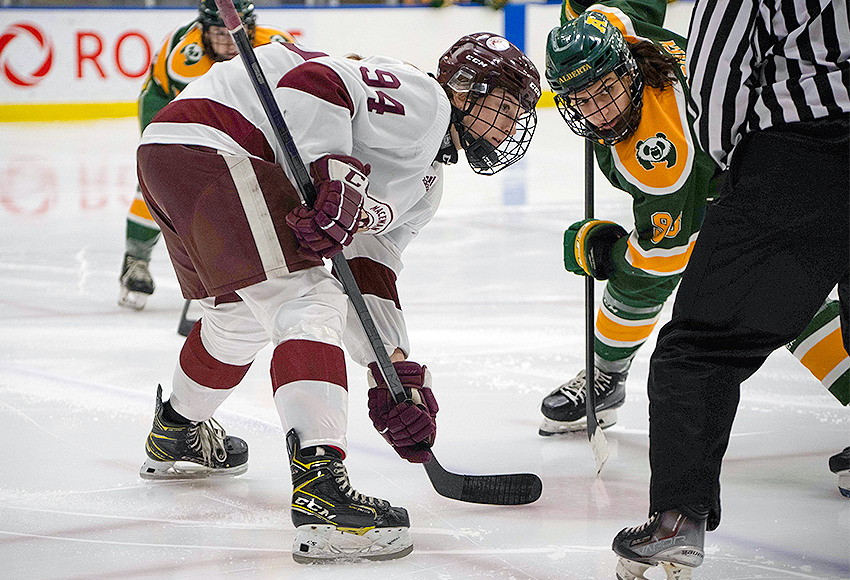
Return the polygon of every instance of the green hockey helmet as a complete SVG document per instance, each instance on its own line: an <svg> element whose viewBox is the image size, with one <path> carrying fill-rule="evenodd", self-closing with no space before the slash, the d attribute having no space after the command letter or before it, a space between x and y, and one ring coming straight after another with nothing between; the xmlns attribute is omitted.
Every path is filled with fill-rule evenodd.
<svg viewBox="0 0 850 580"><path fill-rule="evenodd" d="M224 23L219 13L215 0L199 0L199 19L205 31L210 27L225 27ZM245 26L252 29L256 26L256 16L254 12L254 6L252 2L248 0L233 0L234 6L242 21Z"/></svg>
<svg viewBox="0 0 850 580"><path fill-rule="evenodd" d="M563 25L552 29L547 38L545 76L555 95L555 101L559 111L572 130L580 136L609 145L622 141L634 132L640 120L644 82L643 77L622 33L600 12L588 11ZM629 91L625 107L617 106L623 91ZM603 118L605 126L598 126Z"/></svg>

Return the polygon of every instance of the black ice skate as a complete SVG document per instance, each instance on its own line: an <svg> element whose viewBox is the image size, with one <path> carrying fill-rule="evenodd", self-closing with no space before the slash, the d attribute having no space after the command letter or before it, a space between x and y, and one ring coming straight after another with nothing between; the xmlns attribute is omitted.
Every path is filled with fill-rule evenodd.
<svg viewBox="0 0 850 580"><path fill-rule="evenodd" d="M147 479L194 479L212 476L234 476L246 473L248 466L248 447L245 441L237 437L228 436L218 422L212 419L199 423L177 424L168 421L163 417L162 387L158 385L155 416L152 429L146 441L147 459L140 470L140 477Z"/></svg>
<svg viewBox="0 0 850 580"><path fill-rule="evenodd" d="M829 467L831 471L839 476L839 480L838 484L839 490L843 496L850 498L850 447L847 447L841 452L829 458Z"/></svg>
<svg viewBox="0 0 850 580"><path fill-rule="evenodd" d="M409 533L409 518L406 509L392 506L387 501L363 495L352 488L338 451L325 447L314 447L315 455L303 455L299 439L294 429L287 433L287 448L289 453L293 487L291 514L292 520L297 529L293 549L293 559L300 563L319 563L343 560L386 560L400 558L409 554L413 548Z"/></svg>
<svg viewBox="0 0 850 580"><path fill-rule="evenodd" d="M652 514L647 522L640 526L621 530L614 539L612 547L614 551L620 558L616 570L617 580L647 580L643 573L650 568L660 564L667 574L667 580L687 580L691 578L692 569L702 563L704 556L704 539L706 528L707 512L683 508L679 510L671 510Z"/></svg>
<svg viewBox="0 0 850 580"><path fill-rule="evenodd" d="M543 436L587 430L586 411L586 382L585 373L583 369L575 378L562 385L544 398L541 408L544 418L538 433ZM611 426L617 422L616 409L623 405L625 400L625 383L628 371L607 373L597 368L595 372L595 385L597 418L599 426L604 429Z"/></svg>
<svg viewBox="0 0 850 580"><path fill-rule="evenodd" d="M119 306L140 310L144 308L148 297L154 292L155 286L149 270L149 261L135 258L125 253L120 279L120 290L118 300Z"/></svg>

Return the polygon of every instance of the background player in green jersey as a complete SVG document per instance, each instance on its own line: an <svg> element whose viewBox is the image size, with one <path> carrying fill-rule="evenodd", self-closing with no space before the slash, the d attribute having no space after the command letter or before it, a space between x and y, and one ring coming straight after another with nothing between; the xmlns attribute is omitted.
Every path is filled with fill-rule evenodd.
<svg viewBox="0 0 850 580"><path fill-rule="evenodd" d="M686 112L688 85L683 71L685 39L661 28L666 4L662 1L615 1L592 5L586 10L575 1L565 0L562 25L552 30L547 39L545 76L556 95L556 105L572 131L594 142L600 168L612 185L631 194L635 224L631 233L618 224L598 219L577 221L564 233L565 267L574 273L608 281L596 325L595 353L597 398L600 423L604 428L616 422L615 410L625 402L625 378L636 350L645 342L658 319L663 304L675 288L687 264L709 200L716 194L718 168L697 145ZM685 506L652 519L641 529L625 529L614 541L614 550L622 557L616 573L619 580L636 580L651 564L662 563L683 575L702 562L704 539L710 506ZM827 300L801 335L787 346L844 405L850 400L850 360L842 342L838 302ZM546 435L586 428L585 411L586 386L583 372L543 399L544 422L539 433ZM662 559L641 557L640 544L647 538L667 537L675 530L675 542ZM846 450L830 460L831 469L846 459Z"/></svg>
<svg viewBox="0 0 850 580"><path fill-rule="evenodd" d="M616 0L585 7L575 0L565 0L561 17L562 26L552 30L547 40L546 75L563 118L575 133L593 141L599 166L613 186L631 195L635 225L630 232L616 224L599 220L575 222L565 233L565 267L576 274L589 274L607 282L596 321L595 348L597 409L600 425L604 428L616 423L616 409L624 404L626 376L636 351L648 339L659 318L664 303L676 287L689 258L708 202L718 187L716 164L696 145L685 110L688 88L684 73L685 39L661 27L667 6L664 0ZM850 360L841 342L838 302L829 300L802 335L788 347L843 404L850 402ZM541 408L544 418L539 431L542 436L586 429L584 370L544 398ZM589 261L574 252L576 240L584 245ZM586 271L579 263L593 264Z"/></svg>
<svg viewBox="0 0 850 580"><path fill-rule="evenodd" d="M200 0L198 18L179 28L169 35L153 60L150 72L139 98L138 114L142 132L159 111L170 102L191 82L207 72L214 63L231 59L238 53L236 46L219 15L214 0ZM160 229L152 217L138 189L127 215L125 253L120 278L119 305L137 310L143 309L155 286L149 270L149 264L153 249L160 237ZM287 32L273 27L257 26L253 3L247 0L235 0L235 6L255 47L272 42L294 42L294 38Z"/></svg>

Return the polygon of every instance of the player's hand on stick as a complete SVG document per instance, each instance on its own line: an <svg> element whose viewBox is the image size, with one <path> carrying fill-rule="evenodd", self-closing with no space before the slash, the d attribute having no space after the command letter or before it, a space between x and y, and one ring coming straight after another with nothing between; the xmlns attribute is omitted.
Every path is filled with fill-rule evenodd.
<svg viewBox="0 0 850 580"><path fill-rule="evenodd" d="M564 236L564 263L567 270L573 273L581 275L589 275L598 280L608 279L616 269L612 252L614 243L621 238L628 235L625 229L613 222L594 219L586 219L570 225Z"/></svg>
<svg viewBox="0 0 850 580"><path fill-rule="evenodd" d="M401 457L412 463L428 463L432 456L428 448L433 444L436 436L436 415L439 408L430 387L431 383L431 375L427 368L409 360L392 363L403 387L411 400L396 404L380 372L377 363L369 364L368 381L370 388L368 392L369 415L375 427L392 446Z"/></svg>
<svg viewBox="0 0 850 580"><path fill-rule="evenodd" d="M369 165L364 165L354 157L339 155L327 155L313 162L310 168L317 194L316 202L312 208L300 206L291 211L286 217L286 221L303 249L329 259L340 252L344 246L350 244L356 231L368 186Z"/></svg>

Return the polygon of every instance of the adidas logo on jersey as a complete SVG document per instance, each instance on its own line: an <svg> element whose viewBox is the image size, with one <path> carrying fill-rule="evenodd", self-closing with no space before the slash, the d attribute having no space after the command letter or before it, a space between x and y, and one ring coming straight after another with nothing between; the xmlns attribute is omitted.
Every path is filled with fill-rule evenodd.
<svg viewBox="0 0 850 580"><path fill-rule="evenodd" d="M430 191L437 179L436 175L427 175L423 178L423 182L426 192Z"/></svg>

